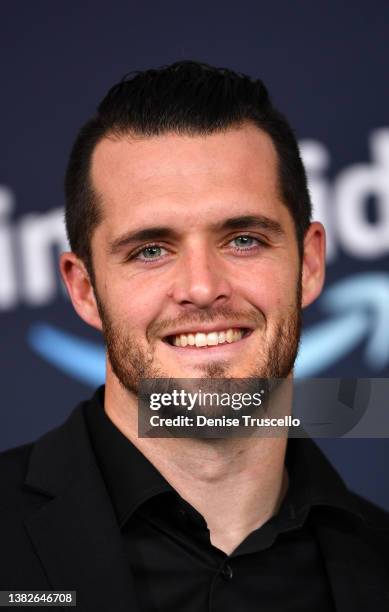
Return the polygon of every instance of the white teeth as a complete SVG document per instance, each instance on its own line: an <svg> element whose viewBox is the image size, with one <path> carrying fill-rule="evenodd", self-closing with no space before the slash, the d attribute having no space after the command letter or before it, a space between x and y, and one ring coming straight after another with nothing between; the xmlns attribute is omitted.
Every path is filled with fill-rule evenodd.
<svg viewBox="0 0 389 612"><path fill-rule="evenodd" d="M208 334L207 335L207 345L215 346L216 345L219 343L219 339L218 334L217 332L212 332Z"/></svg>
<svg viewBox="0 0 389 612"><path fill-rule="evenodd" d="M231 329L232 328L218 332L211 332L207 334L200 332L193 334L181 334L173 337L173 345L178 347L195 346L197 347L214 346L225 343L232 343L239 340L243 337L243 330Z"/></svg>
<svg viewBox="0 0 389 612"><path fill-rule="evenodd" d="M223 331L222 331L218 333L218 339L219 343L224 343L226 340L226 333Z"/></svg>
<svg viewBox="0 0 389 612"><path fill-rule="evenodd" d="M207 344L207 338L206 334L202 333L196 333L195 338L195 345L198 347L206 346Z"/></svg>

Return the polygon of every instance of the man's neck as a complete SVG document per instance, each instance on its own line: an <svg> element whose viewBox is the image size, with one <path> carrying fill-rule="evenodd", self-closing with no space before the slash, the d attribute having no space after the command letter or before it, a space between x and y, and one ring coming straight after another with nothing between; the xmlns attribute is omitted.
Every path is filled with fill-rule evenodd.
<svg viewBox="0 0 389 612"><path fill-rule="evenodd" d="M288 478L284 464L287 441L286 437L268 438L270 437L216 439L172 438L138 438L137 401L111 379L106 385L105 396L105 411L112 422L138 449L154 466L179 494L203 516L207 524L213 545L229 554L254 530L258 528L277 512L288 488Z"/></svg>

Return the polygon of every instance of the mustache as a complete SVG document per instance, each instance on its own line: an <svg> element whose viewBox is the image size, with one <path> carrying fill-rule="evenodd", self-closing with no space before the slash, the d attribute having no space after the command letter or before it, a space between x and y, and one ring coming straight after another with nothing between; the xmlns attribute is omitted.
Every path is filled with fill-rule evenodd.
<svg viewBox="0 0 389 612"><path fill-rule="evenodd" d="M164 332L176 326L181 326L212 323L223 319L227 319L233 321L249 321L259 326L265 319L264 315L259 311L253 309L237 311L226 306L217 308L205 309L190 313L183 313L173 318L153 322L150 326L147 335L151 337L158 335L163 335Z"/></svg>

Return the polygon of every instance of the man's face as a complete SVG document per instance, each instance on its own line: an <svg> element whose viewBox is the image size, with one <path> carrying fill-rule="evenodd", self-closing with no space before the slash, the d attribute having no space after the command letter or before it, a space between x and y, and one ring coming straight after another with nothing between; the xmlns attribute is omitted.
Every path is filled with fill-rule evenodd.
<svg viewBox="0 0 389 612"><path fill-rule="evenodd" d="M267 377L283 377L289 374L296 355L300 329L300 265L293 221L279 194L277 186L277 156L270 138L255 126L247 126L204 137L171 134L150 138L106 138L97 145L92 159L91 180L101 202L103 217L92 238L93 263L95 274L95 291L107 346L110 366L121 383L130 391L137 392L140 378Z"/></svg>

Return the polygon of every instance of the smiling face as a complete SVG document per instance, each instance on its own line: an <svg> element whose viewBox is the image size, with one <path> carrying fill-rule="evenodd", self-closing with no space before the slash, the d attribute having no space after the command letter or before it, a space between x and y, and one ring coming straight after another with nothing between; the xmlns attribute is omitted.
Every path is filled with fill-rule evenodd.
<svg viewBox="0 0 389 612"><path fill-rule="evenodd" d="M74 256L62 262L63 275L77 311L88 323L103 329L109 356L107 377L114 376L130 391L137 391L140 378L166 377L181 378L222 377L283 377L289 374L295 358L299 339L301 296L305 305L314 299L321 289L323 263L321 230L309 228L306 260L300 263L293 219L280 197L277 181L277 156L271 139L257 127L249 125L206 136L166 135L148 138L131 137L105 138L97 145L92 158L91 179L104 215L92 238L92 253L98 311L92 294L80 280L81 266ZM78 265L78 274L70 270Z"/></svg>

